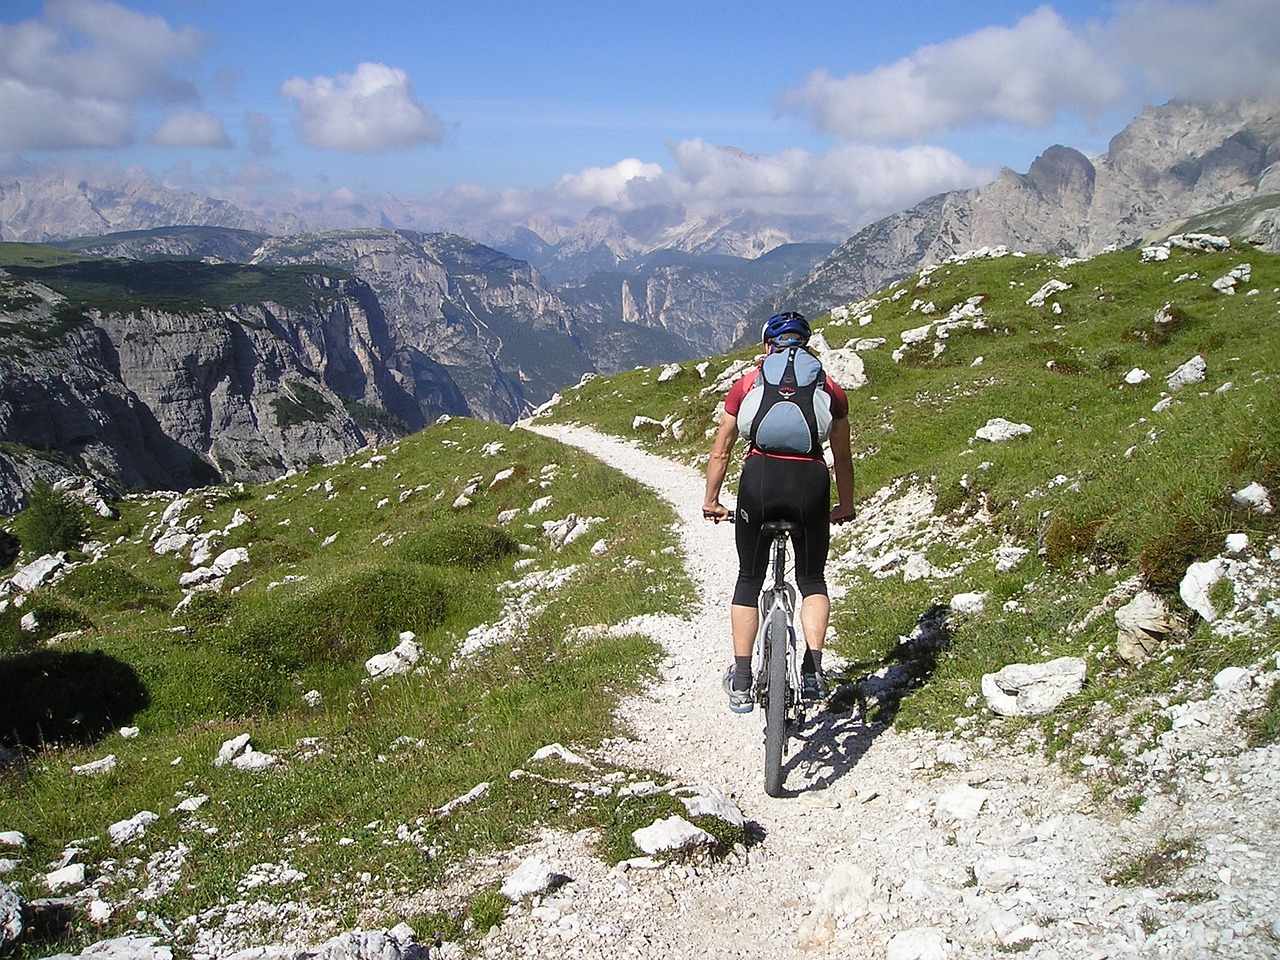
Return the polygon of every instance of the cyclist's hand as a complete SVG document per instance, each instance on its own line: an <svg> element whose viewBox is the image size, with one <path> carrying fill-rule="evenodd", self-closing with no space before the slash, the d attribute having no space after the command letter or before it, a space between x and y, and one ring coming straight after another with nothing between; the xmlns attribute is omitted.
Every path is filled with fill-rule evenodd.
<svg viewBox="0 0 1280 960"><path fill-rule="evenodd" d="M702 512L704 519L717 523L731 519L731 511L718 502L712 505L704 505Z"/></svg>
<svg viewBox="0 0 1280 960"><path fill-rule="evenodd" d="M831 511L830 516L830 523L834 525L841 525L855 518L855 511L852 505L837 504Z"/></svg>

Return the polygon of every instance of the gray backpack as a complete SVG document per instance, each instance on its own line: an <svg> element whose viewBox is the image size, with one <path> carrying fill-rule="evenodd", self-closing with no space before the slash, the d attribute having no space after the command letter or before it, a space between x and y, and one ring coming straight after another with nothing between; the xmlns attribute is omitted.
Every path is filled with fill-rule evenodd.
<svg viewBox="0 0 1280 960"><path fill-rule="evenodd" d="M822 442L827 438L831 425L830 397L825 388L825 375L819 359L797 346L767 355L739 410L737 419L740 432L757 449L763 452L797 456L822 457Z"/></svg>

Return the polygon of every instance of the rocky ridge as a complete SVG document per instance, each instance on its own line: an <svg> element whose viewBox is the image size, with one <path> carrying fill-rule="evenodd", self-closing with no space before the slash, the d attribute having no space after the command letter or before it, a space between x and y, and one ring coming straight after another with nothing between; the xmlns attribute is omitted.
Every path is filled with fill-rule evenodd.
<svg viewBox="0 0 1280 960"><path fill-rule="evenodd" d="M1091 256L1111 246L1134 246L1170 223L1226 205L1242 204L1280 191L1280 104L1265 102L1200 104L1175 102L1148 108L1111 140L1106 155L1092 160L1073 148L1055 144L1038 157L1024 175L1006 168L987 186L941 194L861 229L799 283L767 301L757 314L781 307L819 313L834 303L859 299L926 265L969 250L998 246L1075 256ZM1253 229L1269 250L1275 234Z"/></svg>

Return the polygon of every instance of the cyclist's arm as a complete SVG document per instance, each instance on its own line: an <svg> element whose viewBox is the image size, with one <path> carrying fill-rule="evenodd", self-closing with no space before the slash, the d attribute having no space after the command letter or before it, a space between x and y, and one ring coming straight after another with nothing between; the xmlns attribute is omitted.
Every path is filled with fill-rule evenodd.
<svg viewBox="0 0 1280 960"><path fill-rule="evenodd" d="M839 522L850 519L854 516L854 471L851 453L850 425L847 416L833 421L829 436L835 476L837 503L831 512L831 523Z"/></svg>
<svg viewBox="0 0 1280 960"><path fill-rule="evenodd" d="M733 447L738 437L737 417L726 412L722 416L707 466L703 513L710 518L727 518L731 512L719 502L720 492L725 479Z"/></svg>

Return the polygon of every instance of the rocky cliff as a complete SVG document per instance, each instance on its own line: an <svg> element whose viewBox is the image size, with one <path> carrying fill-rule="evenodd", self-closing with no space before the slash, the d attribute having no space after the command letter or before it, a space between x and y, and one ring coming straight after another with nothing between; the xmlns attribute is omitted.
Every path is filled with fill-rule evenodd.
<svg viewBox="0 0 1280 960"><path fill-rule="evenodd" d="M78 303L38 282L3 272L0 278L4 307L0 320L0 513L13 513L36 478L55 480L72 473L91 475L119 489L181 489L218 480L264 480L312 462L335 459L424 421L422 384L396 372L396 348L374 295L355 279L298 274L280 288L288 297L231 304L189 301L161 306L162 297L130 306Z"/></svg>
<svg viewBox="0 0 1280 960"><path fill-rule="evenodd" d="M851 237L803 280L765 302L753 313L765 315L782 306L820 313L841 302L858 299L926 265L978 247L1003 245L1022 250L1089 256L1111 245L1132 246L1165 225L1219 207L1249 202L1265 195L1280 193L1280 102L1197 104L1173 102L1160 107L1150 107L1111 140L1106 155L1092 160L1078 151L1061 145L1048 148L1023 175L1006 168L986 187L938 195L871 225Z"/></svg>

